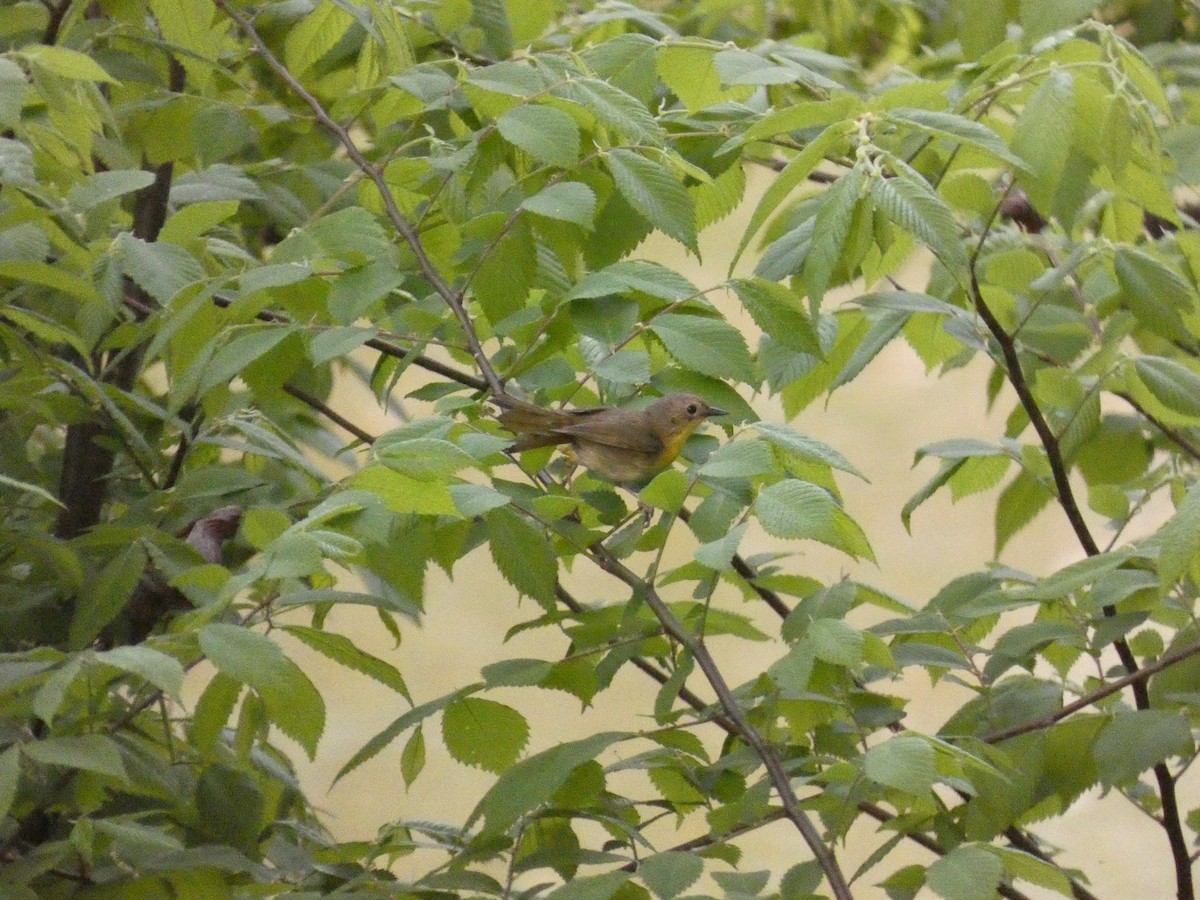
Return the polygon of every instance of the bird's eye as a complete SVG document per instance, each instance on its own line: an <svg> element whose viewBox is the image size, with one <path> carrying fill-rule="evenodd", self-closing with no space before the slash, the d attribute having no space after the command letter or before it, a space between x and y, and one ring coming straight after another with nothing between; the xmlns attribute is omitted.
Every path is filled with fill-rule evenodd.
<svg viewBox="0 0 1200 900"><path fill-rule="evenodd" d="M698 411L698 406L694 403L688 405L686 409L689 415L696 415Z"/></svg>

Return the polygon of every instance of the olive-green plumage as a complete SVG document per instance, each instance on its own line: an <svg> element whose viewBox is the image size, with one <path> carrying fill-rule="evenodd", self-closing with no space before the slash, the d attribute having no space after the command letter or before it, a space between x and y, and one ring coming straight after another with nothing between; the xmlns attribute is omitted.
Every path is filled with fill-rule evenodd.
<svg viewBox="0 0 1200 900"><path fill-rule="evenodd" d="M560 444L568 445L566 454L603 479L620 485L640 486L667 468L677 458L688 438L707 418L724 415L724 411L711 406L693 394L677 393L665 396L642 410L602 407L575 409L546 409L506 396L493 400L501 409L498 418L501 424L519 439L508 448L513 452Z"/></svg>

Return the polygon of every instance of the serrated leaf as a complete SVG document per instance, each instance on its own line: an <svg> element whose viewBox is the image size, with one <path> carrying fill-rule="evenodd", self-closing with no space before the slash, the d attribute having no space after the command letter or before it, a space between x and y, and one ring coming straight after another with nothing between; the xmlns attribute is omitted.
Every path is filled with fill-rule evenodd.
<svg viewBox="0 0 1200 900"><path fill-rule="evenodd" d="M571 878L568 883L547 895L546 900L609 900L632 878L631 874L619 870L593 876Z"/></svg>
<svg viewBox="0 0 1200 900"><path fill-rule="evenodd" d="M85 212L103 203L147 187L155 181L154 173L138 169L99 172L87 176L84 181L74 186L67 196L67 202L75 211Z"/></svg>
<svg viewBox="0 0 1200 900"><path fill-rule="evenodd" d="M1200 376L1187 366L1168 358L1144 354L1135 360L1133 368L1140 380L1155 398L1174 411L1182 415L1200 419Z"/></svg>
<svg viewBox="0 0 1200 900"><path fill-rule="evenodd" d="M20 774L20 754L19 745L11 745L0 754L0 819L7 818L10 812L17 793Z"/></svg>
<svg viewBox="0 0 1200 900"><path fill-rule="evenodd" d="M579 282L569 295L571 299L594 298L634 291L673 302L697 295L699 290L688 279L673 270L654 262L639 260L625 260L588 274Z"/></svg>
<svg viewBox="0 0 1200 900"><path fill-rule="evenodd" d="M504 772L475 808L467 822L468 827L480 819L484 820L482 835L501 835L521 817L549 799L554 792L566 781L576 767L594 760L607 748L626 737L622 732L601 732L577 741L561 744L520 761Z"/></svg>
<svg viewBox="0 0 1200 900"><path fill-rule="evenodd" d="M538 215L557 220L571 222L589 230L593 227L596 211L596 197L592 189L583 183L570 181L550 185L522 202L521 208Z"/></svg>
<svg viewBox="0 0 1200 900"><path fill-rule="evenodd" d="M843 253L844 246L866 176L863 167L856 165L832 184L821 196L821 204L816 213L810 247L804 258L804 281L814 309L818 308Z"/></svg>
<svg viewBox="0 0 1200 900"><path fill-rule="evenodd" d="M459 762L499 774L515 763L528 742L529 728L524 716L509 706L487 699L475 697L464 697L448 705L444 711L442 721L442 737L451 756Z"/></svg>
<svg viewBox="0 0 1200 900"><path fill-rule="evenodd" d="M988 849L977 845L960 845L930 865L926 873L926 885L945 900L994 900L1003 871L1001 860Z"/></svg>
<svg viewBox="0 0 1200 900"><path fill-rule="evenodd" d="M1171 518L1158 532L1160 550L1156 566L1161 583L1165 586L1170 585L1187 572L1200 552L1200 482L1192 485Z"/></svg>
<svg viewBox="0 0 1200 900"><path fill-rule="evenodd" d="M867 776L877 783L916 796L927 795L937 777L936 754L932 745L921 736L900 734L892 737L883 743L870 748L863 757L864 770Z"/></svg>
<svg viewBox="0 0 1200 900"><path fill-rule="evenodd" d="M817 658L829 663L842 666L855 666L862 661L865 642L863 633L838 619L820 618L812 622L806 633L807 638L812 642L814 652Z"/></svg>
<svg viewBox="0 0 1200 900"><path fill-rule="evenodd" d="M771 443L787 453L843 471L865 480L866 476L844 457L839 451L816 439L799 432L789 426L777 422L760 421L749 424Z"/></svg>
<svg viewBox="0 0 1200 900"><path fill-rule="evenodd" d="M281 628L315 650L337 663L367 676L398 693L411 703L412 699L401 673L389 663L359 648L348 638L342 635L300 625L288 625Z"/></svg>
<svg viewBox="0 0 1200 900"><path fill-rule="evenodd" d="M557 579L557 558L543 531L509 507L501 507L486 513L484 517L488 529L489 547L492 557L505 580L523 594L532 598L549 610L554 607Z"/></svg>
<svg viewBox="0 0 1200 900"><path fill-rule="evenodd" d="M729 568L733 557L737 552L740 543L748 527L747 523L741 523L733 528L724 536L716 540L701 545L695 550L694 558L703 565L715 571L723 571Z"/></svg>
<svg viewBox="0 0 1200 900"><path fill-rule="evenodd" d="M112 558L95 579L90 582L78 596L70 626L69 636L72 647L81 648L87 646L119 614L131 597L146 567L147 559L145 551L140 543L132 543Z"/></svg>
<svg viewBox="0 0 1200 900"><path fill-rule="evenodd" d="M727 378L739 381L753 380L753 365L745 339L741 332L725 321L675 313L656 317L650 329L663 343L670 354L683 367L717 378Z"/></svg>
<svg viewBox="0 0 1200 900"><path fill-rule="evenodd" d="M699 469L701 476L716 478L728 478L749 477L770 472L775 469L774 457L767 442L754 440L738 440L728 442L713 452Z"/></svg>
<svg viewBox="0 0 1200 900"><path fill-rule="evenodd" d="M695 883L703 873L704 866L702 858L696 854L679 851L667 851L652 855L642 860L638 866L637 875L656 896L669 900L681 894Z"/></svg>
<svg viewBox="0 0 1200 900"><path fill-rule="evenodd" d="M754 511L764 529L773 536L790 539L813 539L838 549L855 558L873 559L873 553L860 527L841 510L834 498L828 492L816 485L796 479L785 479L762 490L754 502Z"/></svg>
<svg viewBox="0 0 1200 900"><path fill-rule="evenodd" d="M118 746L113 739L103 735L88 735L54 737L24 743L21 748L29 758L39 763L89 771L125 782L127 777Z"/></svg>
<svg viewBox="0 0 1200 900"><path fill-rule="evenodd" d="M413 732L402 751L400 764L401 774L406 786L411 786L424 768L426 756L425 751L425 744L422 727L418 726Z"/></svg>
<svg viewBox="0 0 1200 900"><path fill-rule="evenodd" d="M1193 740L1187 718L1182 712L1159 710L1135 710L1116 713L1112 720L1100 733L1092 747L1092 751L1101 781L1107 788L1131 781L1148 769L1173 756L1189 757L1193 750Z"/></svg>
<svg viewBox="0 0 1200 900"><path fill-rule="evenodd" d="M795 188L805 181L820 162L841 142L845 140L853 127L852 123L838 122L831 125L813 140L774 177L757 205L730 264L730 272L735 267L743 252L766 221Z"/></svg>
<svg viewBox="0 0 1200 900"><path fill-rule="evenodd" d="M182 246L160 242L146 242L128 233L121 233L114 243L114 249L121 255L125 272L136 284L161 303L166 304L184 288L204 277L204 271L199 261Z"/></svg>
<svg viewBox="0 0 1200 900"><path fill-rule="evenodd" d="M980 148L1017 169L1027 169L1025 162L1010 150L998 134L979 122L958 114L918 108L892 108L885 113L885 118L911 127L928 134L948 138Z"/></svg>
<svg viewBox="0 0 1200 900"><path fill-rule="evenodd" d="M795 293L782 284L760 278L732 280L731 286L757 325L767 334L784 346L820 357L822 352L816 330Z"/></svg>
<svg viewBox="0 0 1200 900"><path fill-rule="evenodd" d="M995 552L997 557L1011 538L1029 524L1034 518L1054 497L1053 492L1023 469L1002 491L996 507L995 522Z"/></svg>
<svg viewBox="0 0 1200 900"><path fill-rule="evenodd" d="M347 484L352 487L366 490L381 497L392 512L417 514L458 516L459 512L447 485L442 481L432 481L407 475L382 465L372 465L355 474Z"/></svg>
<svg viewBox="0 0 1200 900"><path fill-rule="evenodd" d="M667 168L632 150L620 148L610 151L604 158L618 190L629 204L653 226L673 238L698 255L695 206L692 199L683 186Z"/></svg>
<svg viewBox="0 0 1200 900"><path fill-rule="evenodd" d="M1056 193L1068 160L1074 137L1073 129L1076 118L1072 72L1054 68L1048 76L1033 92L1015 123L1010 148L1027 164L1027 170L1017 174L1017 182L1026 192L1036 209L1043 211L1053 210Z"/></svg>
<svg viewBox="0 0 1200 900"><path fill-rule="evenodd" d="M45 44L31 44L20 51L20 55L49 72L67 79L117 84L121 83L110 75L91 57L80 52L63 47Z"/></svg>
<svg viewBox="0 0 1200 900"><path fill-rule="evenodd" d="M202 628L198 635L200 649L217 667L219 671L250 686L263 701L268 716L286 734L296 740L311 758L315 756L317 745L325 727L325 708L323 699L305 673L287 657L276 643L264 635L239 626L223 623L210 623Z"/></svg>
<svg viewBox="0 0 1200 900"><path fill-rule="evenodd" d="M890 178L876 178L871 180L870 195L892 222L930 249L955 277L963 278L967 265L967 257L961 241L959 228L948 205L926 182L901 176Z"/></svg>
<svg viewBox="0 0 1200 900"><path fill-rule="evenodd" d="M554 94L579 104L593 114L601 124L630 139L631 143L657 146L663 143L662 130L654 116L634 97L605 80L592 78L572 78L555 88Z"/></svg>
<svg viewBox="0 0 1200 900"><path fill-rule="evenodd" d="M512 108L497 120L497 128L505 140L523 150L540 162L564 168L574 166L579 159L580 147L580 134L578 125L567 113L547 105L527 104Z"/></svg>
<svg viewBox="0 0 1200 900"><path fill-rule="evenodd" d="M171 698L179 699L184 677L184 668L177 659L153 648L141 645L118 647L96 654L96 661L137 675L161 690Z"/></svg>
<svg viewBox="0 0 1200 900"><path fill-rule="evenodd" d="M290 71L297 77L301 77L339 43L354 21L353 17L334 3L327 0L317 4L313 11L287 29L284 44L284 59Z"/></svg>

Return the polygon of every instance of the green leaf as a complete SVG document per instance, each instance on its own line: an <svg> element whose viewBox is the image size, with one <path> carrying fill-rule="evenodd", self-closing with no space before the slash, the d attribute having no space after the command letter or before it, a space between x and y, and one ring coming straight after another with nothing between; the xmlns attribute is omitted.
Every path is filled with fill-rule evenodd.
<svg viewBox="0 0 1200 900"><path fill-rule="evenodd" d="M1158 532L1160 548L1156 566L1160 580L1164 587L1170 586L1189 570L1200 554L1200 481L1191 486L1172 517Z"/></svg>
<svg viewBox="0 0 1200 900"><path fill-rule="evenodd" d="M21 55L35 65L49 72L67 79L117 84L121 83L106 72L94 59L80 52L56 45L38 44L30 44L21 51Z"/></svg>
<svg viewBox="0 0 1200 900"><path fill-rule="evenodd" d="M339 43L354 21L353 17L331 0L323 0L306 16L287 29L284 44L284 62L295 76L301 77Z"/></svg>
<svg viewBox="0 0 1200 900"><path fill-rule="evenodd" d="M650 329L663 343L670 354L683 367L717 378L727 378L740 381L753 380L753 365L744 336L727 321L675 313L656 317Z"/></svg>
<svg viewBox="0 0 1200 900"><path fill-rule="evenodd" d="M543 531L511 508L502 506L485 514L491 554L502 576L521 593L532 598L548 610L555 606L555 588L557 584L557 558Z"/></svg>
<svg viewBox="0 0 1200 900"><path fill-rule="evenodd" d="M135 169L99 172L86 177L84 181L74 186L67 196L67 202L77 212L85 212L101 204L126 194L138 191L154 183L155 177L153 173L143 170Z"/></svg>
<svg viewBox="0 0 1200 900"><path fill-rule="evenodd" d="M873 553L859 526L840 509L831 494L816 485L796 479L786 479L762 490L754 502L754 511L764 529L773 536L790 539L813 539L838 549L855 558L873 559Z"/></svg>
<svg viewBox="0 0 1200 900"><path fill-rule="evenodd" d="M1052 68L1050 73L1031 95L1015 124L1011 141L1012 150L1027 164L1027 170L1017 174L1017 182L1026 192L1034 207L1045 214L1055 209L1056 194L1062 179L1074 138L1075 102L1072 72Z"/></svg>
<svg viewBox="0 0 1200 900"><path fill-rule="evenodd" d="M1135 360L1133 368L1141 382L1153 396L1170 409L1185 416L1200 419L1200 376L1184 364L1168 358L1143 354Z"/></svg>
<svg viewBox="0 0 1200 900"><path fill-rule="evenodd" d="M124 782L128 780L118 746L113 739L103 735L89 735L54 737L28 742L22 745L23 752L35 762L94 772Z"/></svg>
<svg viewBox="0 0 1200 900"><path fill-rule="evenodd" d="M477 462L471 455L454 443L443 439L426 437L412 437L405 433L397 434L393 432L381 436L373 446L375 455L390 468L412 478L434 480L442 480L465 469L477 467Z"/></svg>
<svg viewBox="0 0 1200 900"><path fill-rule="evenodd" d="M603 125L630 139L631 143L657 146L663 143L662 130L654 116L635 98L607 81L593 78L571 78L554 89L555 94L583 106Z"/></svg>
<svg viewBox="0 0 1200 900"><path fill-rule="evenodd" d="M926 873L926 885L945 900L994 900L1003 871L1003 865L998 857L988 848L978 845L960 845L930 865Z"/></svg>
<svg viewBox="0 0 1200 900"><path fill-rule="evenodd" d="M964 279L968 261L961 240L959 227L948 205L925 181L898 175L892 178L875 178L871 180L870 195L891 221L930 249L957 279Z"/></svg>
<svg viewBox="0 0 1200 900"><path fill-rule="evenodd" d="M749 477L775 471L774 457L768 442L755 440L736 440L728 442L712 453L699 470L702 477L723 478Z"/></svg>
<svg viewBox="0 0 1200 900"><path fill-rule="evenodd" d="M628 873L618 870L594 876L572 878L567 884L556 889L546 896L546 900L610 900L632 876Z"/></svg>
<svg viewBox="0 0 1200 900"><path fill-rule="evenodd" d="M1117 713L1096 739L1092 749L1101 781L1107 788L1133 781L1143 772L1173 756L1190 757L1194 747L1190 728L1186 716L1181 712L1161 710L1136 710Z"/></svg>
<svg viewBox="0 0 1200 900"><path fill-rule="evenodd" d="M997 504L995 516L995 552L997 557L1011 538L1029 524L1042 509L1054 499L1053 492L1023 469L1003 490Z"/></svg>
<svg viewBox="0 0 1200 900"><path fill-rule="evenodd" d="M637 867L637 875L656 896L668 900L672 900L693 885L702 875L704 867L702 858L693 853L678 851L666 851L644 858Z"/></svg>
<svg viewBox="0 0 1200 900"><path fill-rule="evenodd" d="M673 46L668 44L660 48L656 56L656 67L661 80L683 103L689 112L694 112L725 101L729 98L729 92L723 88L715 63L716 46Z"/></svg>
<svg viewBox="0 0 1200 900"><path fill-rule="evenodd" d="M580 134L578 124L566 113L553 107L542 105L528 104L515 107L497 119L497 128L505 140L525 151L540 162L568 169L578 162L580 150Z"/></svg>
<svg viewBox="0 0 1200 900"><path fill-rule="evenodd" d="M483 33L485 46L490 54L499 59L511 57L514 48L512 30L504 0L470 0L472 12L471 20Z"/></svg>
<svg viewBox="0 0 1200 900"><path fill-rule="evenodd" d="M762 330L784 346L819 357L823 353L815 328L796 294L784 285L761 278L732 280L731 286L754 321Z"/></svg>
<svg viewBox="0 0 1200 900"><path fill-rule="evenodd" d="M101 571L98 577L88 584L77 598L74 615L70 627L70 639L72 647L81 648L91 643L95 638L119 613L130 599L146 567L147 559L145 551L140 543L133 543L121 550Z"/></svg>
<svg viewBox="0 0 1200 900"><path fill-rule="evenodd" d="M202 279L204 272L200 262L182 246L160 242L146 242L124 231L118 236L113 245L123 262L125 273L148 294L165 305L187 286Z"/></svg>
<svg viewBox="0 0 1200 900"><path fill-rule="evenodd" d="M571 222L589 230L593 227L596 210L596 197L591 188L581 182L567 181L550 185L522 202L521 208L538 215L557 220Z"/></svg>
<svg viewBox="0 0 1200 900"><path fill-rule="evenodd" d="M696 216L693 200L683 186L667 168L631 150L620 148L610 151L604 158L618 190L628 203L653 226L681 243L694 253L699 254L696 231Z"/></svg>
<svg viewBox="0 0 1200 900"><path fill-rule="evenodd" d="M992 846L990 851L995 853L1001 860L1007 875L1014 880L1019 879L1056 892L1067 897L1074 897L1070 878L1054 863L1013 848Z"/></svg>
<svg viewBox="0 0 1200 900"><path fill-rule="evenodd" d="M286 657L280 647L266 636L242 627L224 623L210 623L200 630L198 637L201 650L217 667L219 671L250 686L262 699L269 717L289 736L296 740L311 758L315 756L317 745L325 726L325 708L323 700L307 676L293 661Z"/></svg>
<svg viewBox="0 0 1200 900"><path fill-rule="evenodd" d="M598 271L589 273L579 282L569 295L572 299L585 298L596 298L636 291L673 302L698 295L697 287L675 271L657 263L639 260L627 260L618 262Z"/></svg>
<svg viewBox="0 0 1200 900"><path fill-rule="evenodd" d="M1026 169L1024 161L1012 152L998 134L979 122L958 114L917 108L893 108L884 113L885 118L934 136L944 137L980 148L1016 169Z"/></svg>
<svg viewBox="0 0 1200 900"><path fill-rule="evenodd" d="M806 633L807 638L812 642L814 652L817 658L832 664L849 667L855 666L862 661L865 642L865 638L862 632L838 619L820 618L812 622Z"/></svg>
<svg viewBox="0 0 1200 900"><path fill-rule="evenodd" d="M771 444L788 453L808 461L814 462L855 475L865 481L866 477L837 450L784 424L765 421L750 423L750 427L760 432Z"/></svg>
<svg viewBox="0 0 1200 900"><path fill-rule="evenodd" d="M11 745L0 754L0 820L8 817L17 793L20 775L20 754L19 745Z"/></svg>
<svg viewBox="0 0 1200 900"><path fill-rule="evenodd" d="M413 732L402 751L400 765L402 778L407 786L411 786L424 768L426 759L425 746L422 727L418 726Z"/></svg>
<svg viewBox="0 0 1200 900"><path fill-rule="evenodd" d="M95 658L100 663L112 666L137 675L161 690L171 698L179 699L185 673L183 667L177 659L153 648L142 645L118 647L96 654Z"/></svg>
<svg viewBox="0 0 1200 900"><path fill-rule="evenodd" d="M335 662L369 677L398 693L411 703L412 699L405 682L399 671L389 663L360 649L348 638L342 635L298 625L285 625L282 629Z"/></svg>
<svg viewBox="0 0 1200 900"><path fill-rule="evenodd" d="M15 479L5 475L0 474L0 484L12 488L21 492L30 494L38 497L60 508L67 508L55 496L42 487Z"/></svg>
<svg viewBox="0 0 1200 900"><path fill-rule="evenodd" d="M836 122L824 130L818 137L814 139L775 176L756 207L730 264L731 272L746 248L765 222L796 187L803 183L822 160L847 138L854 126L846 122Z"/></svg>
<svg viewBox="0 0 1200 900"><path fill-rule="evenodd" d="M574 769L597 758L604 750L627 736L620 732L600 732L580 740L562 744L522 760L505 771L478 804L466 823L468 827L482 818L485 823L481 832L485 835L501 835L521 817L549 799L558 788L565 783Z"/></svg>
<svg viewBox="0 0 1200 900"><path fill-rule="evenodd" d="M459 762L499 774L515 763L528 742L529 727L523 715L509 706L487 699L475 697L463 697L448 705L444 711L442 722L442 736L450 755Z"/></svg>
<svg viewBox="0 0 1200 900"><path fill-rule="evenodd" d="M366 490L380 497L392 512L458 516L459 512L446 484L439 480L432 481L407 475L383 465L373 465L363 469L350 478L348 486Z"/></svg>
<svg viewBox="0 0 1200 900"><path fill-rule="evenodd" d="M690 480L685 474L677 469L668 469L657 475L638 493L641 501L655 508L674 513L679 511L691 488Z"/></svg>
<svg viewBox="0 0 1200 900"><path fill-rule="evenodd" d="M1197 302L1196 291L1180 274L1160 260L1144 252L1128 247L1120 247L1113 258L1114 271L1126 304L1143 326L1168 339L1178 341L1192 339L1191 334L1183 322L1182 315L1195 307Z"/></svg>
<svg viewBox="0 0 1200 900"><path fill-rule="evenodd" d="M1101 4L1101 0L1021 0L1019 20L1023 30L1025 39L1030 42L1036 41L1042 37L1085 19L1090 12Z"/></svg>
<svg viewBox="0 0 1200 900"><path fill-rule="evenodd" d="M883 743L870 748L863 757L864 770L867 776L877 783L916 796L927 795L937 777L936 754L932 745L924 738L917 735L900 734L892 737Z"/></svg>
<svg viewBox="0 0 1200 900"><path fill-rule="evenodd" d="M743 523L736 526L721 538L701 545L695 551L695 559L703 565L715 571L723 571L729 568L733 557L737 553L738 547L748 527L747 523Z"/></svg>
<svg viewBox="0 0 1200 900"><path fill-rule="evenodd" d="M821 196L821 204L816 213L810 247L804 259L804 281L814 309L818 308L843 254L844 246L866 177L862 166L856 165L833 183Z"/></svg>

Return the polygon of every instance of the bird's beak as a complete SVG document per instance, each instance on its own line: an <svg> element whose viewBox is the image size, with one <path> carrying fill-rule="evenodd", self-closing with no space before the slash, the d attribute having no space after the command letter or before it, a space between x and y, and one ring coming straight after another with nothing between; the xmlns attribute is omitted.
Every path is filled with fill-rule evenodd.
<svg viewBox="0 0 1200 900"><path fill-rule="evenodd" d="M722 409L714 407L708 407L704 415L705 418L717 417L727 415L726 411Z"/></svg>

